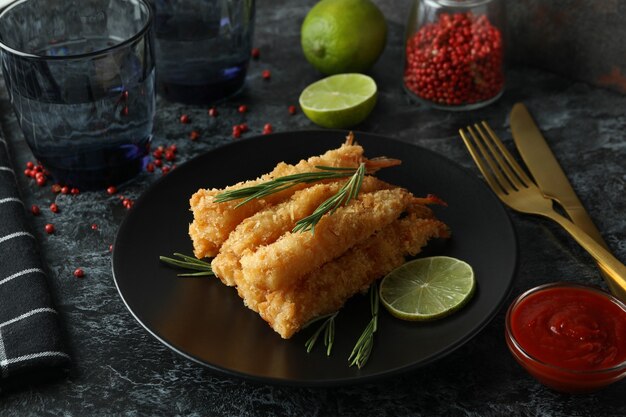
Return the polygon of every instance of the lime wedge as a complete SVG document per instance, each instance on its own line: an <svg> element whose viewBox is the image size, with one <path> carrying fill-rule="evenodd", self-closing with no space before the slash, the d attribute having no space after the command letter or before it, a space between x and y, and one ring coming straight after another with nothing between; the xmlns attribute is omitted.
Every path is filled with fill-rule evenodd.
<svg viewBox="0 0 626 417"><path fill-rule="evenodd" d="M376 102L377 94L377 87L375 82L371 77L356 73L348 73L330 76L322 79L306 87L302 92L299 99L300 106L307 117L316 124L329 128L346 128L357 124L364 120L371 112Z"/></svg>
<svg viewBox="0 0 626 417"><path fill-rule="evenodd" d="M458 259L444 256L423 258L408 262L388 274L382 281L380 287L380 300L390 313L400 319L415 321L425 321L444 317L463 307L471 298L474 293L476 285L473 271L470 265Z"/></svg>

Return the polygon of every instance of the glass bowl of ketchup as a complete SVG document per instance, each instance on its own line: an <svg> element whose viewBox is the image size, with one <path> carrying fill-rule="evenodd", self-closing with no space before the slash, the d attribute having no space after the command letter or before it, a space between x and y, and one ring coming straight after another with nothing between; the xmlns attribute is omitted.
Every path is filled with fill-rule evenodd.
<svg viewBox="0 0 626 417"><path fill-rule="evenodd" d="M537 286L525 292L515 299L507 311L505 336L507 344L517 362L541 383L557 391L572 393L582 393L595 391L621 379L626 376L626 305L604 291L589 286L560 282Z"/></svg>

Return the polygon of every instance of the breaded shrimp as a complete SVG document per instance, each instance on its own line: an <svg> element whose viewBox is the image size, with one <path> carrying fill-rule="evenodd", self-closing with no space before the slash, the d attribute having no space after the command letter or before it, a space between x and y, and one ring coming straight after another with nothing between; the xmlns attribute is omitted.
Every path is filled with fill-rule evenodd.
<svg viewBox="0 0 626 417"><path fill-rule="evenodd" d="M290 199L274 206L268 207L245 219L231 233L212 262L212 269L225 285L233 286L235 282L235 274L241 274L241 267L239 261L242 254L254 251L260 246L272 243L285 233L291 231L299 220L309 215L323 202L337 193L341 187L345 184L345 180L330 183L316 184L308 188L295 192ZM365 176L361 186L361 193L366 193L383 189L389 189L395 187L372 176Z"/></svg>
<svg viewBox="0 0 626 417"><path fill-rule="evenodd" d="M242 182L224 189L200 189L190 198L190 205L194 215L194 219L189 228L189 233L192 239L194 247L194 253L197 258L210 257L217 255L219 249L230 233L241 221L269 205L277 203L288 197L296 191L299 187L294 187L275 194L270 195L263 199L253 200L237 208L238 200L220 203L214 202L214 197L221 192L238 189L259 184L277 177L303 172L314 171L316 165L339 166L357 166L363 156L363 150L361 146L343 144L340 148L328 151L323 155L303 160L295 165L289 165L283 162L279 163L272 172L266 174L255 180Z"/></svg>
<svg viewBox="0 0 626 417"><path fill-rule="evenodd" d="M414 197L404 189L397 188L389 190L383 190L359 195L358 199L351 201L348 205L338 208L335 212L324 215L314 229L314 233L288 232L272 244L260 247L254 252L243 254L240 260L244 280L263 289L274 290L294 286L308 273L322 265L338 257L350 248L396 220L407 208Z"/></svg>
<svg viewBox="0 0 626 417"><path fill-rule="evenodd" d="M222 192L255 185L278 177L317 170L316 166L344 167L355 167L364 162L369 173L384 167L397 165L401 162L394 159L380 158L370 161L363 156L363 147L353 144L353 137L349 137L347 141L340 148L328 151L322 155L303 160L294 166L282 162L277 165L272 172L266 174L255 180L242 182L224 189L200 189L190 198L190 206L195 218L189 227L189 233L193 243L195 256L200 259L206 257L212 257L216 256L221 246L228 236L242 220L268 206L279 203L289 197L295 192L308 186L307 184L301 184L279 192L269 195L262 199L255 199L237 208L238 200L219 203L214 202L215 196Z"/></svg>
<svg viewBox="0 0 626 417"><path fill-rule="evenodd" d="M281 337L288 339L311 320L322 315L338 311L353 294L366 291L372 283L402 264L405 256L418 254L431 238L450 236L446 224L434 218L419 218L417 214L411 214L406 217L395 221L377 233L353 247L340 257L321 266L308 274L295 286L269 291L243 281L238 287L238 292L248 307L260 314Z"/></svg>

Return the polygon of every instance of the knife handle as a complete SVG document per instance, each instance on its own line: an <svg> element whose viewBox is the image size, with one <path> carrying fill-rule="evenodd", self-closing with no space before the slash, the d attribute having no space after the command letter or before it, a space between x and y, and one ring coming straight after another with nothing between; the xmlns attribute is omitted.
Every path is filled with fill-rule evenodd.
<svg viewBox="0 0 626 417"><path fill-rule="evenodd" d="M602 246L598 243L575 224L566 218L555 212L545 213L545 215L560 224L599 264L604 274L603 275L613 295L622 301L626 303L626 266L623 264Z"/></svg>

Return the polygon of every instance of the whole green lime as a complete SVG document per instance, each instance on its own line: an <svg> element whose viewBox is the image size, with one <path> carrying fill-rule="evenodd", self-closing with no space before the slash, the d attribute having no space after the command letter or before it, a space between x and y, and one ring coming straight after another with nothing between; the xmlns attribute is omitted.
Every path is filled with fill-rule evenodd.
<svg viewBox="0 0 626 417"><path fill-rule="evenodd" d="M363 72L368 70L376 61L383 51L386 43L387 31L386 21L380 9L370 0L321 0L308 13L302 25L301 32L301 44L306 59L318 70L326 75L350 72Z"/></svg>

